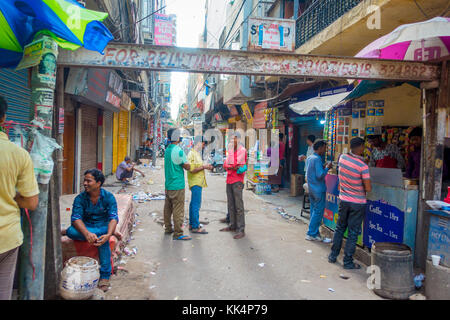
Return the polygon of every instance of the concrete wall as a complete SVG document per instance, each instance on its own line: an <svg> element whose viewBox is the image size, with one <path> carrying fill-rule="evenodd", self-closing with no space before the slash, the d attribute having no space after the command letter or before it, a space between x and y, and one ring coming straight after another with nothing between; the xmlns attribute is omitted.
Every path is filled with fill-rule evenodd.
<svg viewBox="0 0 450 320"><path fill-rule="evenodd" d="M228 1L220 0L207 0L207 22L206 24L208 32L207 35L207 47L217 49L219 48L219 39L227 20L227 16L226 14L228 5Z"/></svg>
<svg viewBox="0 0 450 320"><path fill-rule="evenodd" d="M385 102L383 126L422 126L423 124L422 120L421 97L420 89L414 87L408 84L403 84L402 86L391 88L381 90L375 93L368 94L356 100L357 101L380 100L384 100Z"/></svg>
<svg viewBox="0 0 450 320"><path fill-rule="evenodd" d="M429 18L422 13L413 0L365 0L333 23L295 51L298 53L309 53L329 55L334 55L353 56L373 41L390 32L400 25L427 20L444 13L445 9L448 5L448 0L417 0L418 3ZM377 7L380 8L380 28L369 29L367 22L376 13Z"/></svg>

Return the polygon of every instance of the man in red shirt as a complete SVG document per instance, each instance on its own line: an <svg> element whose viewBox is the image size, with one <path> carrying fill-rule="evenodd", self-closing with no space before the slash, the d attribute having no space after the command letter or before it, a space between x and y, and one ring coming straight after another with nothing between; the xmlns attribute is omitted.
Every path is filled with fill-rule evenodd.
<svg viewBox="0 0 450 320"><path fill-rule="evenodd" d="M220 230L221 231L236 231L237 233L234 237L234 239L239 239L245 237L245 222L243 198L243 194L245 173L247 169L247 151L240 143L240 134L236 131L232 137L232 142L229 146L228 155L224 163L224 167L227 171L226 188L227 196L228 212L230 216L230 222L229 226Z"/></svg>

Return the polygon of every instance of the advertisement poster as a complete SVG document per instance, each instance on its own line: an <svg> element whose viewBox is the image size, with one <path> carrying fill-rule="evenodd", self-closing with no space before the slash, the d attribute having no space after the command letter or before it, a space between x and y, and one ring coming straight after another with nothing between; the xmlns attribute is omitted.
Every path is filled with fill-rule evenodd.
<svg viewBox="0 0 450 320"><path fill-rule="evenodd" d="M338 176L328 174L325 178L326 185L327 189L326 194L326 202L323 221L325 226L329 228L334 231L336 228L337 223L339 214L338 215L339 209L339 201L338 196L339 198L338 181ZM363 234L365 233L362 228L362 232L358 239L357 244L361 246L363 245ZM344 234L346 238L348 234L348 229Z"/></svg>
<svg viewBox="0 0 450 320"><path fill-rule="evenodd" d="M373 201L367 200L366 215L364 223L363 242L366 247L371 247L374 242L388 242L403 243L404 213L396 207L380 201Z"/></svg>
<svg viewBox="0 0 450 320"><path fill-rule="evenodd" d="M175 26L175 20L174 22L175 17L171 15L166 15L157 13L155 16L155 27L154 44L164 46L173 46L174 44L175 35L176 31Z"/></svg>
<svg viewBox="0 0 450 320"><path fill-rule="evenodd" d="M265 49L291 52L295 50L295 20L286 19L250 18L249 21L249 42L248 44L249 50L258 50Z"/></svg>

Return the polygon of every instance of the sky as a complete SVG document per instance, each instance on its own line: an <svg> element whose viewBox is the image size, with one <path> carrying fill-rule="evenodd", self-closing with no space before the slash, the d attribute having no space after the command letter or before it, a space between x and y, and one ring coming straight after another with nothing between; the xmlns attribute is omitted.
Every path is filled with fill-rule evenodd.
<svg viewBox="0 0 450 320"><path fill-rule="evenodd" d="M205 0L167 0L166 14L176 14L177 18L177 47L197 47L200 34L202 34L204 28L205 10ZM186 89L188 78L188 73L174 72L173 71L171 81L171 94L172 94L170 107L172 119L176 120L179 107L181 104L186 102Z"/></svg>

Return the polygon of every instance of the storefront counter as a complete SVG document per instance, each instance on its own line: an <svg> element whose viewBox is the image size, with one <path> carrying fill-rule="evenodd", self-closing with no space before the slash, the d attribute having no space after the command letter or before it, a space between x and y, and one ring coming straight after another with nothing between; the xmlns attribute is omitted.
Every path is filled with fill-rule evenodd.
<svg viewBox="0 0 450 320"><path fill-rule="evenodd" d="M374 242L394 242L403 243L411 247L414 252L415 245L416 223L417 216L418 194L418 186L396 187L379 183L372 183L372 190L367 196L367 200L366 214L363 222L362 233L358 240L358 244L361 246L371 247ZM327 189L326 206L324 216L324 225L335 231L338 217L338 198L339 194L338 187L338 177L333 174L328 174L326 178Z"/></svg>
<svg viewBox="0 0 450 320"><path fill-rule="evenodd" d="M372 191L367 194L367 202L366 215L364 223L364 233L363 242L365 246L371 247L374 242L394 242L403 243L409 246L414 253L416 230L418 198L419 194L417 186L397 187L376 183L372 183Z"/></svg>

